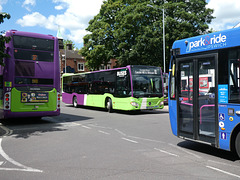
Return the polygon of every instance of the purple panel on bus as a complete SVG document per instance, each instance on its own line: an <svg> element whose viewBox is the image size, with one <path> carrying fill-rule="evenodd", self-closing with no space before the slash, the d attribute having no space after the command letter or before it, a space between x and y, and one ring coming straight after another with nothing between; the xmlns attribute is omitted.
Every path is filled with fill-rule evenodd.
<svg viewBox="0 0 240 180"><path fill-rule="evenodd" d="M35 67L36 78L52 78L53 80L54 76L54 73L52 72L54 68L54 64L53 63L45 62L38 62Z"/></svg>
<svg viewBox="0 0 240 180"><path fill-rule="evenodd" d="M69 104L73 104L73 97L76 96L77 98L78 105L84 105L84 96L86 95L82 94L72 93L73 94L65 93L63 91L62 95L62 99L64 103Z"/></svg>

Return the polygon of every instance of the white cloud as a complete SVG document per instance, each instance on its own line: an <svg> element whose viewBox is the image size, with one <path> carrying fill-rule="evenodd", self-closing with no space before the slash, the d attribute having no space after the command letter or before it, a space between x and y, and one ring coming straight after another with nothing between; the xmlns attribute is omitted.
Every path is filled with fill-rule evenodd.
<svg viewBox="0 0 240 180"><path fill-rule="evenodd" d="M17 24L19 24L24 27L25 26L38 26L43 27L47 29L53 30L57 32L57 28L60 27L63 38L72 40L75 44L79 44L83 42L83 36L87 34L86 29L88 25L89 20L99 13L103 0L66 0L52 0L56 5L54 8L57 10L61 10L65 9L65 12L63 14L51 15L47 17L42 14L38 12L33 12L32 14L28 14L22 17L21 19L17 20ZM30 0L25 0L29 1L30 4Z"/></svg>
<svg viewBox="0 0 240 180"><path fill-rule="evenodd" d="M103 2L103 0L69 0L53 0L54 3L58 3L65 4L68 8L67 7L67 12L71 12L73 14L77 16L85 17L89 16L93 16L97 14L98 13Z"/></svg>
<svg viewBox="0 0 240 180"><path fill-rule="evenodd" d="M36 0L25 0L22 5L22 7L26 8L28 11L31 11L31 8L30 10L31 6L35 6L36 4Z"/></svg>
<svg viewBox="0 0 240 180"><path fill-rule="evenodd" d="M82 43L83 41L83 35L84 37L87 33L87 31L83 29L78 29L80 30L73 30L69 31L71 32L68 36L67 34L67 39L74 40L74 41L80 43L78 42Z"/></svg>
<svg viewBox="0 0 240 180"><path fill-rule="evenodd" d="M214 11L213 16L217 18L213 19L211 25L210 23L210 28L212 28L215 30L223 30L231 28L240 22L240 15L239 11L240 7L240 1L238 0L228 0L226 3L226 0L210 0L208 5L206 6L209 8L214 9Z"/></svg>
<svg viewBox="0 0 240 180"><path fill-rule="evenodd" d="M56 6L55 7L56 10L60 10L64 9L64 7L60 5Z"/></svg>
<svg viewBox="0 0 240 180"><path fill-rule="evenodd" d="M7 1L9 0L1 0L0 3L0 11L1 13L3 9L2 5L7 4Z"/></svg>
<svg viewBox="0 0 240 180"><path fill-rule="evenodd" d="M36 0L25 0L23 4L23 6L28 5L32 5L32 6L36 5Z"/></svg>
<svg viewBox="0 0 240 180"><path fill-rule="evenodd" d="M55 18L54 16L50 16L47 18L38 12L33 12L35 13L25 15L22 19L17 20L17 24L21 25L23 27L27 27L25 26L32 27L37 26L44 27L51 30L55 30L57 27L55 23L54 25Z"/></svg>

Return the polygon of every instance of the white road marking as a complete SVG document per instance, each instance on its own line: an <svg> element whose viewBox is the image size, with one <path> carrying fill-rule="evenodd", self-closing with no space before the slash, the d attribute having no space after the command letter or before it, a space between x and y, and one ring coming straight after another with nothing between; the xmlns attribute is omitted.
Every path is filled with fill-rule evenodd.
<svg viewBox="0 0 240 180"><path fill-rule="evenodd" d="M80 126L87 129L91 129L93 128L83 125Z"/></svg>
<svg viewBox="0 0 240 180"><path fill-rule="evenodd" d="M126 136L126 134L121 131L117 129L114 130L116 131L120 134L124 136Z"/></svg>
<svg viewBox="0 0 240 180"><path fill-rule="evenodd" d="M156 150L161 152L172 156L179 157L178 155L165 151L157 148L153 148Z"/></svg>
<svg viewBox="0 0 240 180"><path fill-rule="evenodd" d="M146 141L155 142L160 143L164 143L166 142L155 140L144 138L133 136L127 136L127 137L141 140Z"/></svg>
<svg viewBox="0 0 240 180"><path fill-rule="evenodd" d="M5 161L0 161L0 167L4 162Z"/></svg>
<svg viewBox="0 0 240 180"><path fill-rule="evenodd" d="M100 130L98 130L98 132L108 135L109 135L111 134Z"/></svg>
<svg viewBox="0 0 240 180"><path fill-rule="evenodd" d="M110 127L100 126L96 124L91 124L88 126L99 128L112 130L113 128Z"/></svg>
<svg viewBox="0 0 240 180"><path fill-rule="evenodd" d="M78 123L72 122L72 124L78 126L82 126L82 124Z"/></svg>
<svg viewBox="0 0 240 180"><path fill-rule="evenodd" d="M12 134L13 131L4 126L1 125L0 128L1 126L1 130L2 128L5 132L4 136L8 136Z"/></svg>
<svg viewBox="0 0 240 180"><path fill-rule="evenodd" d="M239 166L236 166L234 165L221 162L210 160L207 161L209 162L222 165L226 166L239 168Z"/></svg>
<svg viewBox="0 0 240 180"><path fill-rule="evenodd" d="M42 174L43 171L35 169L30 168L26 169L12 168L0 168L0 172L1 170L8 171L17 171L30 172L41 172Z"/></svg>
<svg viewBox="0 0 240 180"><path fill-rule="evenodd" d="M182 151L195 157L199 159L203 158L202 157L188 151L175 145L168 143L168 145L172 146Z"/></svg>
<svg viewBox="0 0 240 180"><path fill-rule="evenodd" d="M37 172L42 172L44 171L36 169L29 167L28 167L17 162L11 158L6 154L2 148L1 142L2 144L2 138L0 138L0 155L4 158L9 162L21 168L22 168L24 169L10 168L0 168L0 170L11 170L22 171Z"/></svg>
<svg viewBox="0 0 240 180"><path fill-rule="evenodd" d="M59 124L63 127L71 127L80 126L82 125L74 122L64 122L62 123L57 123Z"/></svg>
<svg viewBox="0 0 240 180"><path fill-rule="evenodd" d="M214 167L210 166L206 166L206 167L219 172L232 176L240 179L240 176L235 174L231 173L228 172Z"/></svg>
<svg viewBox="0 0 240 180"><path fill-rule="evenodd" d="M130 139L124 138L120 138L129 142L131 142L137 144L138 142Z"/></svg>

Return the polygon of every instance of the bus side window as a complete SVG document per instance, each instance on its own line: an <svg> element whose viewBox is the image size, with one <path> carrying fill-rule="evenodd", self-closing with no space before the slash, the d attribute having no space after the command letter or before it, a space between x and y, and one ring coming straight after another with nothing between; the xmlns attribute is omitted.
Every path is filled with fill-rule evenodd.
<svg viewBox="0 0 240 180"><path fill-rule="evenodd" d="M170 88L169 86L170 97L171 99L175 99L176 96L175 95L176 90L175 89L175 73L176 75L175 70L175 63L173 60L172 64L173 62L170 75Z"/></svg>

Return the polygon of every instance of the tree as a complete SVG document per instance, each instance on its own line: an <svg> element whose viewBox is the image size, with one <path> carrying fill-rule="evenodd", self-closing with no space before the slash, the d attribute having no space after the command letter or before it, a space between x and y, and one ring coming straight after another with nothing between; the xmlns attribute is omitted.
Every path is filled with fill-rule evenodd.
<svg viewBox="0 0 240 180"><path fill-rule="evenodd" d="M4 65L3 60L3 58L9 57L9 55L3 52L5 52L5 43L9 42L10 40L10 38L8 37L3 36L4 31L1 31L0 34L0 65ZM0 24L3 23L5 18L10 19L10 15L6 13L0 13Z"/></svg>
<svg viewBox="0 0 240 180"><path fill-rule="evenodd" d="M67 40L63 40L64 48L65 49L66 48L66 44L72 44L72 49L77 49L74 43L72 43L74 42L68 39Z"/></svg>
<svg viewBox="0 0 240 180"><path fill-rule="evenodd" d="M206 8L206 0L168 0L170 1L157 0L106 0L102 6L98 15L97 15L90 21L87 30L91 33L84 37L84 42L85 46L80 50L81 54L86 58L89 67L96 69L102 64L106 64L111 58L116 58L119 65L124 66L128 64L132 65L137 64L161 66L163 65L163 33L162 9L165 8L165 20L166 56L167 54L166 60L170 60L170 50L174 41L176 40L206 33L208 32L208 25L213 18L212 14L214 10Z"/></svg>

